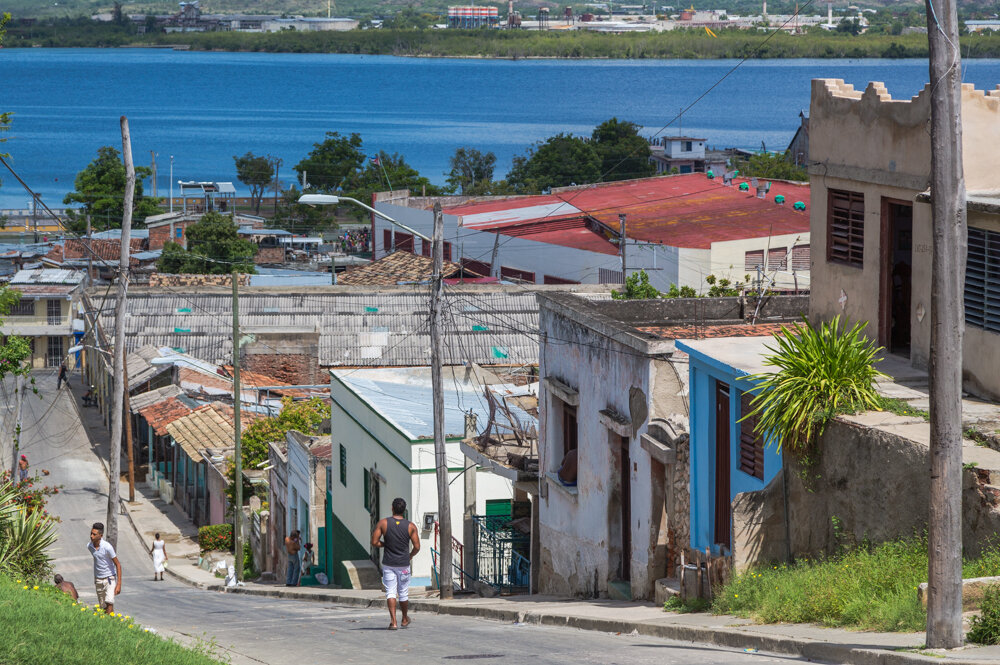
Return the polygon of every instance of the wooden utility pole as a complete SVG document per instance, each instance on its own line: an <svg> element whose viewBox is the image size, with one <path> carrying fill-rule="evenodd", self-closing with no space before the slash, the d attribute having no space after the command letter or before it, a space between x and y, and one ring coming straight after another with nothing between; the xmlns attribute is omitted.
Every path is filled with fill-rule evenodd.
<svg viewBox="0 0 1000 665"><path fill-rule="evenodd" d="M620 230L620 240L619 245L621 258L622 274L622 285L626 284L627 278L626 244L626 214L619 214Z"/></svg>
<svg viewBox="0 0 1000 665"><path fill-rule="evenodd" d="M87 254L88 260L88 280L92 283L94 279L93 266L93 253L92 236L91 215L87 212L86 217L87 246L88 248Z"/></svg>
<svg viewBox="0 0 1000 665"><path fill-rule="evenodd" d="M152 177L153 193L152 191L153 198L158 198L157 178L157 174L156 155L155 151L151 150L151 165Z"/></svg>
<svg viewBox="0 0 1000 665"><path fill-rule="evenodd" d="M15 423L13 433L13 458L11 470L11 482L16 483L19 459L20 434L21 432L24 379L22 375L18 375L16 379L16 410Z"/></svg>
<svg viewBox="0 0 1000 665"><path fill-rule="evenodd" d="M467 579L463 588L467 589L471 587L477 559L477 544L475 518L477 499L477 467L475 463L467 464L472 461L466 458L467 466L464 471L464 477L463 549L464 559L461 563ZM470 410L465 416L465 425L464 438L467 444L471 445L476 435L476 414Z"/></svg>
<svg viewBox="0 0 1000 665"><path fill-rule="evenodd" d="M280 190L279 170L284 161L280 158L274 158L274 188L273 215L276 216L278 208L278 201Z"/></svg>
<svg viewBox="0 0 1000 665"><path fill-rule="evenodd" d="M964 333L963 292L967 254L966 197L962 153L961 76L957 8L953 0L926 0L929 44L929 70L931 86L931 161L932 230L931 345L929 371L930 403L930 497L928 534L929 572L928 616L926 642L928 648L957 648L963 645L962 614L962 349Z"/></svg>
<svg viewBox="0 0 1000 665"><path fill-rule="evenodd" d="M132 419L130 411L130 402L128 384L127 359L124 365L123 378L122 380L125 386L123 411L127 465L127 474L129 486L129 503L135 502L135 485L134 462L133 442Z"/></svg>
<svg viewBox="0 0 1000 665"><path fill-rule="evenodd" d="M127 387L124 382L125 364L125 314L130 265L130 234L135 184L135 172L132 156L128 121L124 115L120 119L126 180L122 226L120 261L115 312L115 334L113 352L113 367L114 387L111 413L112 421L109 467L109 488L105 538L117 549L121 450L123 435L123 420Z"/></svg>
<svg viewBox="0 0 1000 665"><path fill-rule="evenodd" d="M444 408L442 370L441 316L443 293L442 266L443 262L443 218L441 205L439 201L434 207L434 221L432 242L433 270L431 297L431 316L430 325L433 407L434 451L438 495L439 545L439 578L440 598L445 599L453 598L452 529L450 510L450 498L444 425Z"/></svg>
<svg viewBox="0 0 1000 665"><path fill-rule="evenodd" d="M233 381L234 429L234 475L235 489L234 524L234 564L237 582L243 582L243 550L242 541L243 493L241 447L241 398L240 375L240 344L238 294L239 272L234 269L232 273L233 301L232 305L233 313Z"/></svg>

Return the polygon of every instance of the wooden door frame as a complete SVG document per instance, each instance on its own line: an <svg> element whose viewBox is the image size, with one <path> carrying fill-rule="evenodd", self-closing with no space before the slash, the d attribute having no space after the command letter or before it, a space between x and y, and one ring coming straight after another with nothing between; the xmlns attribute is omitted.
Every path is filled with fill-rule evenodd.
<svg viewBox="0 0 1000 665"><path fill-rule="evenodd" d="M622 552L619 574L622 580L630 581L631 577L632 546L631 521L631 463L630 445L631 441L628 437L619 435L620 477L620 491L621 503L619 507L621 524L620 543Z"/></svg>
<svg viewBox="0 0 1000 665"><path fill-rule="evenodd" d="M881 197L880 209L879 250L879 266L878 281L879 287L878 306L878 343L887 350L891 349L892 287L892 272L891 259L894 219L890 214L890 205L897 205L908 206L911 210L911 220L914 202L890 197Z"/></svg>
<svg viewBox="0 0 1000 665"><path fill-rule="evenodd" d="M730 494L731 490L731 451L732 443L731 416L733 389L729 383L716 379L714 395L715 438L713 442L715 450L715 469L713 486L713 544L720 545L731 548L731 533L732 523ZM723 515L720 511L720 492L723 488L725 499L724 505L726 525L722 526ZM726 404L725 412L720 415L720 403L719 399L723 392L725 386ZM720 423L725 423L725 438L720 443ZM720 448L724 449L725 456L719 454Z"/></svg>

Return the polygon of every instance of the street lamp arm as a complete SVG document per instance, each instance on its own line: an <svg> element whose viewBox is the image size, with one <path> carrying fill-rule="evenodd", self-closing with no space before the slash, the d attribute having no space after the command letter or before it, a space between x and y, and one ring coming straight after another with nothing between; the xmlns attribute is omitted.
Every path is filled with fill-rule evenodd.
<svg viewBox="0 0 1000 665"><path fill-rule="evenodd" d="M300 197L298 203L309 205L336 205L342 202L350 202L368 211L418 237L427 242L432 242L431 238L403 224L370 206L356 199L350 197L316 194L305 194Z"/></svg>

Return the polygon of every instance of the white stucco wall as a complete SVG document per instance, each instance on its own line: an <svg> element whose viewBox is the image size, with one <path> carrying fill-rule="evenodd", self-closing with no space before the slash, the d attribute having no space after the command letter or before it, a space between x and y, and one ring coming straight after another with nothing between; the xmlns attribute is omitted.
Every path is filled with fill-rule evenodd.
<svg viewBox="0 0 1000 665"><path fill-rule="evenodd" d="M785 248L787 255L787 267L780 271L768 263L765 271L768 278L773 280L774 286L781 288L793 288L797 285L799 289L810 289L810 273L809 269L792 274L792 246L810 245L810 232L779 235L765 237L712 243L710 264L712 273L718 277L724 277L741 282L748 273L751 277L751 282L756 279L755 270L746 270L746 252L763 249L765 260L769 249Z"/></svg>

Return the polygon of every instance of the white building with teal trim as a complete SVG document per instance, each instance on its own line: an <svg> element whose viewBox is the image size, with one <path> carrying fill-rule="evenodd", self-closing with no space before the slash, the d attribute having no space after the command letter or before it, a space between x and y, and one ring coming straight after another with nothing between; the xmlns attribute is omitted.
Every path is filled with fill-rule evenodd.
<svg viewBox="0 0 1000 665"><path fill-rule="evenodd" d="M390 514L392 500L398 496L407 501L409 519L419 527L421 550L413 562L413 585L431 584L434 528L438 510L433 444L431 371L429 367L407 368L351 369L331 371L331 463L327 471L326 548L328 554L327 570L333 570L333 583L349 587L343 562L371 558L370 537L375 521ZM465 413L476 413L479 430L483 430L489 419L489 407L484 394L486 384L495 390L504 388L493 375L473 367L456 366L443 368L447 457L449 470L452 535L460 540L463 532L463 474L467 461L459 446L465 435ZM510 480L474 467L469 472L477 473L477 514L486 514L487 506L514 499ZM537 426L537 419L521 410L514 415L524 424Z"/></svg>

